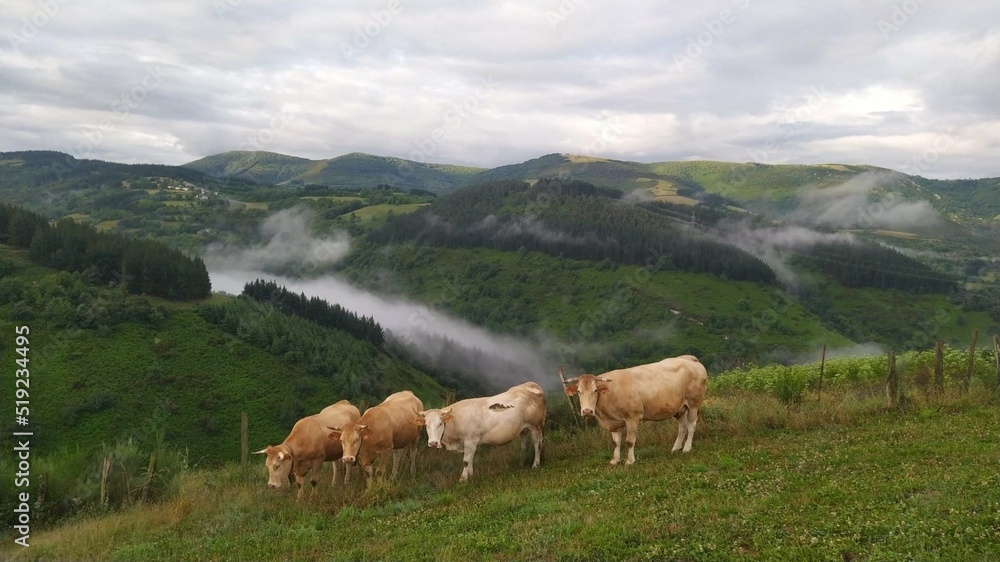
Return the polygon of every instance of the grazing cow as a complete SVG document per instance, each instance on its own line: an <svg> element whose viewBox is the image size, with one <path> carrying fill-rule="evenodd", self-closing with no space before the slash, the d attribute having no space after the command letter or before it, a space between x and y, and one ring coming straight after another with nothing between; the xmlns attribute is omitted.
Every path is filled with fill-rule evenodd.
<svg viewBox="0 0 1000 562"><path fill-rule="evenodd" d="M382 403L367 409L358 421L334 426L328 426L328 440L340 442L343 452L343 459L346 464L359 463L368 476L368 486L372 484L374 475L372 464L378 459L384 479L389 455L392 452L393 460L392 478L396 476L400 459L408 448L411 452L411 474L415 472L416 443L419 437L419 428L415 422L419 412L424 408L422 403L411 391L401 391L387 397Z"/></svg>
<svg viewBox="0 0 1000 562"><path fill-rule="evenodd" d="M672 449L673 453L683 447L685 453L690 451L697 421L699 408L705 397L707 382L707 371L695 356L687 355L665 359L660 362L611 371L598 376L588 374L564 381L566 395L579 394L582 416L595 416L601 428L611 432L614 443L613 455L610 464L617 465L620 459L620 448L623 432L628 449L626 465L635 463L634 450L640 420L661 421L673 417L678 419L678 434Z"/></svg>
<svg viewBox="0 0 1000 562"><path fill-rule="evenodd" d="M317 478L325 461L333 461L333 475L332 484L337 478L336 462L342 457L342 449L339 443L330 442L327 438L328 432L327 427L331 424L345 424L360 419L360 411L345 399L323 409L320 413L303 418L294 425L289 435L280 445L267 447L254 453L266 455L266 463L269 473L268 485L277 490L294 475L298 489L297 497L301 499L304 493L303 484L307 474L312 486L311 496L316 493ZM345 467L345 483L350 475Z"/></svg>
<svg viewBox="0 0 1000 562"><path fill-rule="evenodd" d="M442 409L435 409L422 411L415 423L425 426L428 437L428 447L437 448L444 446L447 450L464 452L464 467L459 480L464 481L472 476L474 456L478 445L502 445L512 442L519 434L523 436L522 448L526 446L527 437L530 432L534 447L534 460L531 468L537 468L540 464L542 440L542 429L546 413L544 392L536 382L526 382L495 396L462 400Z"/></svg>

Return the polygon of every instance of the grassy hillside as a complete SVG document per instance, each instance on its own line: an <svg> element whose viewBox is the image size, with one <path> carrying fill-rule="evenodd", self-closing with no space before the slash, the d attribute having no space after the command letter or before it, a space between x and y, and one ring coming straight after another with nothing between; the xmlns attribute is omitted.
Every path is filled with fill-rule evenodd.
<svg viewBox="0 0 1000 562"><path fill-rule="evenodd" d="M426 164L409 160L358 153L352 153L324 160L310 160L266 152L234 151L211 156L188 163L185 167L200 171L212 176L241 178L269 184L277 184L289 182L321 184L340 188L355 189L369 188L383 183L402 188L418 188L438 193L452 190L465 184L474 175L482 170L478 168L440 164Z"/></svg>
<svg viewBox="0 0 1000 562"><path fill-rule="evenodd" d="M447 391L427 375L371 346L334 330L324 330L303 320L289 319L300 329L321 334L340 358L338 365L309 363L271 343L246 339L251 332L238 336L206 321L198 311L200 303L175 303L125 295L114 289L85 288L78 275L55 272L29 263L22 254L0 244L0 263L4 272L0 287L0 324L9 335L16 324L30 327L32 426L37 436L32 452L45 455L72 444L86 449L130 436L147 443L162 433L166 442L188 450L190 461L216 463L239 458L241 412L248 412L251 442L256 445L280 442L296 419L343 398L370 403L402 387L410 388L427 400L440 399ZM362 395L345 393L345 376L366 392ZM14 350L6 345L0 358L6 366L14 363ZM231 298L216 296L210 302L223 304ZM94 325L80 326L93 316Z"/></svg>
<svg viewBox="0 0 1000 562"><path fill-rule="evenodd" d="M296 177L308 171L314 163L308 159L262 151L233 151L209 156L189 163L185 167L197 170L211 176L225 178L239 178L248 179L259 183L274 184L280 183Z"/></svg>
<svg viewBox="0 0 1000 562"><path fill-rule="evenodd" d="M441 450L421 450L417 475L367 490L358 482L332 489L323 480L319 499L304 503L266 489L260 465L244 476L235 469L196 472L185 478L179 497L165 503L82 520L58 528L33 533L29 550L3 544L12 560L78 559L109 560L163 559L178 560L616 560L986 560L1000 557L1000 487L992 466L1000 452L994 429L999 421L995 403L981 397L929 403L904 411L884 411L878 404L882 397L852 392L790 409L750 394L714 396L705 406L692 453L682 456L668 453L675 431L673 423L643 424L633 467L609 467L610 441L606 432L592 426L582 431L548 430L542 466L532 471L516 445L479 449L473 480L459 486L460 456Z"/></svg>

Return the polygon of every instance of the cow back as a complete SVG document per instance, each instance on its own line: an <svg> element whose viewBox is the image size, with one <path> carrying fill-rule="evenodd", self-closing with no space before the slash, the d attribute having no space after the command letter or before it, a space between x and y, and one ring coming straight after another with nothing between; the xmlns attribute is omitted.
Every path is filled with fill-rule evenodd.
<svg viewBox="0 0 1000 562"><path fill-rule="evenodd" d="M483 443L497 445L507 443L517 437L525 426L542 427L546 414L544 392L537 383L530 382L513 387L507 391L494 396L468 399L457 402L447 407L454 419L446 425L442 441L449 443L458 443L470 438Z"/></svg>
<svg viewBox="0 0 1000 562"><path fill-rule="evenodd" d="M686 405L696 408L703 401L707 384L707 373L703 365L692 356L684 356L676 358L670 358L654 363L609 372L600 376L608 381L609 392L601 396L598 402L598 414L605 418L622 420L638 415L645 420L657 421L667 419L682 411Z"/></svg>
<svg viewBox="0 0 1000 562"><path fill-rule="evenodd" d="M342 400L325 408L313 417L330 428L341 428L348 423L356 421L362 416L358 408L346 400Z"/></svg>

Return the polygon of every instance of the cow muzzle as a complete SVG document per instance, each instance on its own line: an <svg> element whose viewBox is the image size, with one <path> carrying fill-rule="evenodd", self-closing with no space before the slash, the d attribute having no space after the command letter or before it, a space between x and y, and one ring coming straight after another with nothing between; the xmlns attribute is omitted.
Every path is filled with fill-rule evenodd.
<svg viewBox="0 0 1000 562"><path fill-rule="evenodd" d="M431 448L441 448L441 443L437 441L429 441L428 443L428 447Z"/></svg>
<svg viewBox="0 0 1000 562"><path fill-rule="evenodd" d="M581 410L581 414L586 417L589 417L594 415L594 410L589 408L586 408Z"/></svg>
<svg viewBox="0 0 1000 562"><path fill-rule="evenodd" d="M342 461L346 464L353 464L356 462L356 458L352 456L344 456Z"/></svg>

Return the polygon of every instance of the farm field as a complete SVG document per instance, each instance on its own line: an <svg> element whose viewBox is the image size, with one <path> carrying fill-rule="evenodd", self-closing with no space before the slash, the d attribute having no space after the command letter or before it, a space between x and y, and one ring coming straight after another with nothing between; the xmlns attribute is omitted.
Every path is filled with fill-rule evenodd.
<svg viewBox="0 0 1000 562"><path fill-rule="evenodd" d="M266 490L263 463L256 459L242 475L237 466L185 474L179 495L165 503L77 521L32 535L32 547L18 550L13 560L516 560L987 560L1000 558L1000 476L994 468L1000 455L997 433L1000 408L983 394L914 404L906 411L885 411L879 393L857 391L789 407L756 393L709 395L691 454L669 454L677 425L646 423L640 431L635 466L609 467L610 438L596 427L549 429L541 468L532 472L517 445L479 450L473 480L457 485L461 462L459 454L425 449L419 452L417 475L365 490L357 478L346 487L329 488L329 468L323 473L318 500L297 504L291 494ZM548 395L555 420L570 420L560 395Z"/></svg>

